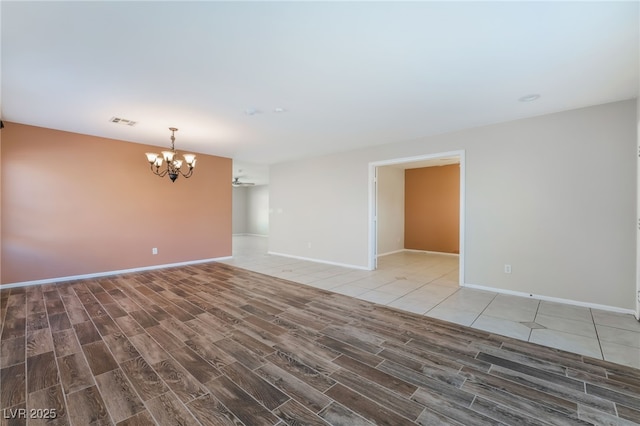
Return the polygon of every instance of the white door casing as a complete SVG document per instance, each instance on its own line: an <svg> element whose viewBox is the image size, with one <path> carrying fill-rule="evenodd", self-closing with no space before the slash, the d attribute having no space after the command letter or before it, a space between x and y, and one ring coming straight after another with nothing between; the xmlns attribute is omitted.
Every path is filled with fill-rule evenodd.
<svg viewBox="0 0 640 426"><path fill-rule="evenodd" d="M369 256L368 267L371 271L377 267L377 214L378 210L377 183L377 167L394 165L440 159L441 158L458 157L460 164L460 219L459 246L460 250L459 259L459 285L463 285L465 281L464 267L465 213L465 150L455 151L401 158L378 161L369 163L369 225Z"/></svg>

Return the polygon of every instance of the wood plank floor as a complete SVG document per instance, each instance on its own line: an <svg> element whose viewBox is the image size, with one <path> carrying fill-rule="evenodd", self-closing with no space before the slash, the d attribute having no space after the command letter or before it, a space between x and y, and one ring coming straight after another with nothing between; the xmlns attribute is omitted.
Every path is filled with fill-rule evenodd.
<svg viewBox="0 0 640 426"><path fill-rule="evenodd" d="M0 388L1 424L142 425L379 425L444 424L467 425L500 424L529 425L640 424L640 370L544 347L421 316L221 264L213 263L104 278L4 290L0 292Z"/></svg>

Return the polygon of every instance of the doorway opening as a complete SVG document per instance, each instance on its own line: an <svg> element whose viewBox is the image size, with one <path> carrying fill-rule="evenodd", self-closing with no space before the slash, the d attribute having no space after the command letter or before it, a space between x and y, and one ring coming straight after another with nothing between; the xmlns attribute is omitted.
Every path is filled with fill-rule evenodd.
<svg viewBox="0 0 640 426"><path fill-rule="evenodd" d="M369 253L368 270L377 270L377 261L379 256L386 253L379 253L381 239L389 238L380 234L381 228L379 220L381 211L379 178L380 168L390 166L403 172L407 169L413 169L448 165L459 164L459 224L458 237L459 259L459 285L463 285L465 281L464 276L464 259L465 253L464 246L465 224L465 161L464 150L393 159L369 163ZM407 250L403 241L401 250Z"/></svg>

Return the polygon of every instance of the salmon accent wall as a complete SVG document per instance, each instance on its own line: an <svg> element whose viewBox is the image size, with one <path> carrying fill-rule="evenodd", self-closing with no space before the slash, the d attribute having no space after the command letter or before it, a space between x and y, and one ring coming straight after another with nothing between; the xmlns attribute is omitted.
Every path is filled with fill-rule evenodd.
<svg viewBox="0 0 640 426"><path fill-rule="evenodd" d="M458 164L444 166L409 169L405 169L405 248L410 249L459 254L460 181L460 168Z"/></svg>
<svg viewBox="0 0 640 426"><path fill-rule="evenodd" d="M173 184L168 177L160 178L151 173L144 152L159 152L157 147L6 122L2 134L1 169L1 283L5 284L106 272L230 256L232 247L232 187L230 183L232 172L232 159L199 154L194 175L188 179L180 177ZM158 248L158 255L151 254L154 247Z"/></svg>
<svg viewBox="0 0 640 426"><path fill-rule="evenodd" d="M2 275L2 258L1 254L2 226L2 195L1 197L2 191L2 185L1 187L2 177L2 130L0 130L0 286L2 283L1 277Z"/></svg>

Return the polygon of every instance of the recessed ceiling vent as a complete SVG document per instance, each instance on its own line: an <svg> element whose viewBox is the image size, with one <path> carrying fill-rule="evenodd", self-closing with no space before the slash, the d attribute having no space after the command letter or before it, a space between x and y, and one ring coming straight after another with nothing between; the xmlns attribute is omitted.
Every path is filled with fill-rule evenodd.
<svg viewBox="0 0 640 426"><path fill-rule="evenodd" d="M137 123L138 122L122 118L116 117L112 117L109 121L113 123L130 126L132 127L136 125Z"/></svg>

